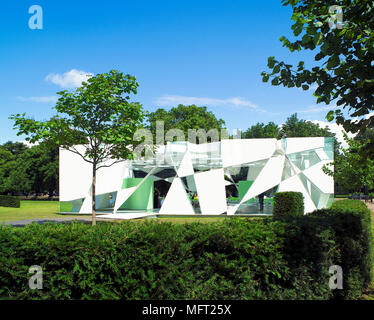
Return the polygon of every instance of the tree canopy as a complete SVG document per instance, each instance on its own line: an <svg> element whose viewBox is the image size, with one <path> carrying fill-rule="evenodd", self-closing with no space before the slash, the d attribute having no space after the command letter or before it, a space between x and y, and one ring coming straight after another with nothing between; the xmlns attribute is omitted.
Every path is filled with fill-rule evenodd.
<svg viewBox="0 0 374 320"><path fill-rule="evenodd" d="M141 105L137 102L130 102L130 94L136 94L139 85L134 77L112 69L109 73L98 74L91 77L72 93L66 90L56 93L60 96L54 108L59 114L46 121L38 121L19 114L9 117L15 121L14 127L18 129L18 135L27 134L26 140L31 142L42 141L56 146L60 146L80 156L85 161L92 164L92 225L96 224L96 173L98 169L110 166L117 162L133 157L133 149L137 143L133 139L134 134L141 124L144 118L144 112ZM78 149L75 145L84 145L84 151Z"/></svg>
<svg viewBox="0 0 374 320"><path fill-rule="evenodd" d="M153 136L156 136L156 121L164 121L164 131L166 132L171 129L180 129L184 134L187 141L188 136L188 130L193 129L198 130L203 129L207 132L211 129L215 129L220 130L224 128L226 122L222 119L217 119L215 115L211 111L207 111L207 107L203 106L189 105L188 106L179 104L178 107L174 107L169 110L167 110L160 108L153 112L149 113L148 118L148 123L147 128L151 130Z"/></svg>
<svg viewBox="0 0 374 320"><path fill-rule="evenodd" d="M261 123L257 123L249 128L245 131L242 134L242 138L246 139L261 138L278 138L279 132L279 126L277 125L273 122L269 122L268 124Z"/></svg>
<svg viewBox="0 0 374 320"><path fill-rule="evenodd" d="M30 191L31 186L27 176L24 164L13 154L3 146L0 146L0 194L13 194L21 192L26 192Z"/></svg>
<svg viewBox="0 0 374 320"><path fill-rule="evenodd" d="M254 138L275 138L280 139L284 137L335 137L335 134L331 132L328 127L324 128L320 127L319 125L307 120L299 119L297 113L295 113L288 117L286 121L280 126L276 125L273 121L266 124L262 123L258 123L252 126L242 133L242 137L247 139Z"/></svg>
<svg viewBox="0 0 374 320"><path fill-rule="evenodd" d="M336 134L332 133L328 127L324 128L320 127L319 124L311 123L313 122L300 119L298 117L296 113L288 117L285 123L281 127L278 138L287 137L334 137Z"/></svg>
<svg viewBox="0 0 374 320"><path fill-rule="evenodd" d="M335 119L338 124L342 124L347 132L364 131L368 128L374 128L374 117L367 115L374 110L374 2L370 0L282 0L283 6L291 6L293 11L292 18L293 24L291 28L296 39L293 41L284 36L279 39L290 52L309 50L314 53L315 65L308 68L302 60L295 66L277 60L273 57L268 57L268 67L272 70L268 72L262 72L263 82L271 80L271 84L277 86L282 85L289 88L294 87L301 87L305 90L309 90L313 84L317 85L315 92L316 102L328 104L336 103L337 109L328 113L327 117L330 122ZM343 22L338 21L337 11L343 10ZM369 150L374 154L374 144L372 140ZM350 118L346 118L343 113L344 108L349 114Z"/></svg>
<svg viewBox="0 0 374 320"><path fill-rule="evenodd" d="M58 189L58 147L44 143L30 147L20 142L8 142L0 146L0 194L28 194L31 192L38 194L47 192L51 198ZM9 146L14 152L9 151ZM16 146L16 151L14 151L14 146Z"/></svg>
<svg viewBox="0 0 374 320"><path fill-rule="evenodd" d="M21 154L27 150L28 149L27 145L21 142L16 142L8 141L2 145L2 147L10 152L14 155L16 156Z"/></svg>
<svg viewBox="0 0 374 320"><path fill-rule="evenodd" d="M348 138L347 134L344 134L344 139L348 144L348 148L341 148L342 153L335 155L334 164L334 170L330 169L332 164L328 165L323 168L324 172L331 176L333 176L336 183L345 190L352 192L361 191L366 185L370 189L374 188L374 160L362 157L360 152L362 148L366 148L366 142L360 139Z"/></svg>

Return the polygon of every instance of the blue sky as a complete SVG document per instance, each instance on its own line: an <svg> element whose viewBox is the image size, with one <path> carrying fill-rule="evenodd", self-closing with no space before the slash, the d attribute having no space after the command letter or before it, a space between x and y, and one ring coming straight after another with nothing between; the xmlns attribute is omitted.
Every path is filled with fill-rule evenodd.
<svg viewBox="0 0 374 320"><path fill-rule="evenodd" d="M228 129L245 129L257 122L273 121L280 124L292 113L299 112L299 118L324 121L326 105L316 105L312 90L292 89L271 86L262 82L260 73L265 70L269 55L293 63L305 59L307 67L314 63L311 53L290 54L287 49L282 48L279 38L283 35L291 37L291 8L281 6L281 0L253 1L170 0L154 1L93 1L13 1L5 0L0 14L0 144L10 140L23 140L25 137L17 137L12 121L8 119L10 114L25 112L36 119L46 119L54 114L53 108L56 92L66 88L72 88L82 77L81 73L100 73L116 69L136 76L140 84L137 96L132 99L141 102L146 110L152 111L159 107L169 108L180 103L194 103L207 106L216 116L225 119ZM28 12L30 5L41 5L43 12L43 30L31 30L27 24L31 16Z"/></svg>

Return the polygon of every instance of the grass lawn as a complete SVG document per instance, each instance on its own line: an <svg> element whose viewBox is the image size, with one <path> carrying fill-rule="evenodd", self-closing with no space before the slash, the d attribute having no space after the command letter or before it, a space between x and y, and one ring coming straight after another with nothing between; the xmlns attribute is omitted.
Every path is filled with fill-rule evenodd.
<svg viewBox="0 0 374 320"><path fill-rule="evenodd" d="M37 201L25 200L21 202L21 208L16 208L0 207L0 222L21 220L24 219L47 218L53 218L72 217L74 216L62 215L58 214L59 210L59 201Z"/></svg>
<svg viewBox="0 0 374 320"><path fill-rule="evenodd" d="M161 223L162 222L170 222L175 224L179 224L197 222L206 223L215 222L219 221L223 219L227 219L227 216L223 216L221 217L166 217L150 218L146 218L130 220L132 222L142 222L146 221L155 220ZM128 220L113 220L116 222L120 222L121 223L130 221ZM230 217L229 215L229 218L234 218L239 219L243 217Z"/></svg>
<svg viewBox="0 0 374 320"><path fill-rule="evenodd" d="M14 208L0 207L0 222L11 221L15 221L25 219L48 218L80 217L76 215L59 215L59 201L53 201L21 200L21 208ZM157 218L157 221L162 222L170 222L180 224L180 223L197 222L215 222L227 218L224 216L220 217L165 217ZM122 223L129 220L108 220L108 222L117 222ZM141 222L149 220L147 219L135 219L130 222ZM90 217L88 214L86 217Z"/></svg>

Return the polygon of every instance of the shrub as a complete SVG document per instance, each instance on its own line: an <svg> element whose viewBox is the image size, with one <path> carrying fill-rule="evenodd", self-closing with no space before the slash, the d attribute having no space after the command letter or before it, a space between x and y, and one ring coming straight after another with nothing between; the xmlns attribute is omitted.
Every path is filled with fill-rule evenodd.
<svg viewBox="0 0 374 320"><path fill-rule="evenodd" d="M343 270L343 291L337 291L337 296L351 299L360 294L363 288L367 288L372 279L372 243L371 220L371 212L361 200L341 200L333 203L331 209L318 210L311 214L317 216L324 216L329 222L333 226L335 242L340 250L340 255L335 264L340 265Z"/></svg>
<svg viewBox="0 0 374 320"><path fill-rule="evenodd" d="M0 195L0 206L5 207L9 207L20 208L20 200L19 198L14 196Z"/></svg>
<svg viewBox="0 0 374 320"><path fill-rule="evenodd" d="M328 299L357 297L370 281L369 262L370 234L367 228L367 214L339 209L319 210L308 216L288 216L281 220L274 220L270 218L229 218L213 223L196 223L176 224L145 221L140 223L126 222L120 224L100 223L95 227L77 222L69 224L33 224L20 228L0 225L0 299L213 299ZM39 264L43 269L43 290L31 290L28 286L28 267ZM343 266L344 290L330 290L328 284L330 276L328 271L331 265Z"/></svg>
<svg viewBox="0 0 374 320"><path fill-rule="evenodd" d="M299 216L304 215L304 202L302 193L298 192L279 192L274 194L274 198L273 217L278 218L288 216Z"/></svg>

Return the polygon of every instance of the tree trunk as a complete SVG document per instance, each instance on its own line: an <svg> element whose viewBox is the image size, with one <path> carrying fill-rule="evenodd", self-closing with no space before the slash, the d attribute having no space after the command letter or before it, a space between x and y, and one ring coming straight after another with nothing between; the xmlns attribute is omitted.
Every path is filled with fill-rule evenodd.
<svg viewBox="0 0 374 320"><path fill-rule="evenodd" d="M96 224L96 162L94 162L93 165L93 173L92 190L92 226L95 226Z"/></svg>
<svg viewBox="0 0 374 320"><path fill-rule="evenodd" d="M53 199L54 191L53 189L50 189L48 193L49 195L49 199L52 200Z"/></svg>

